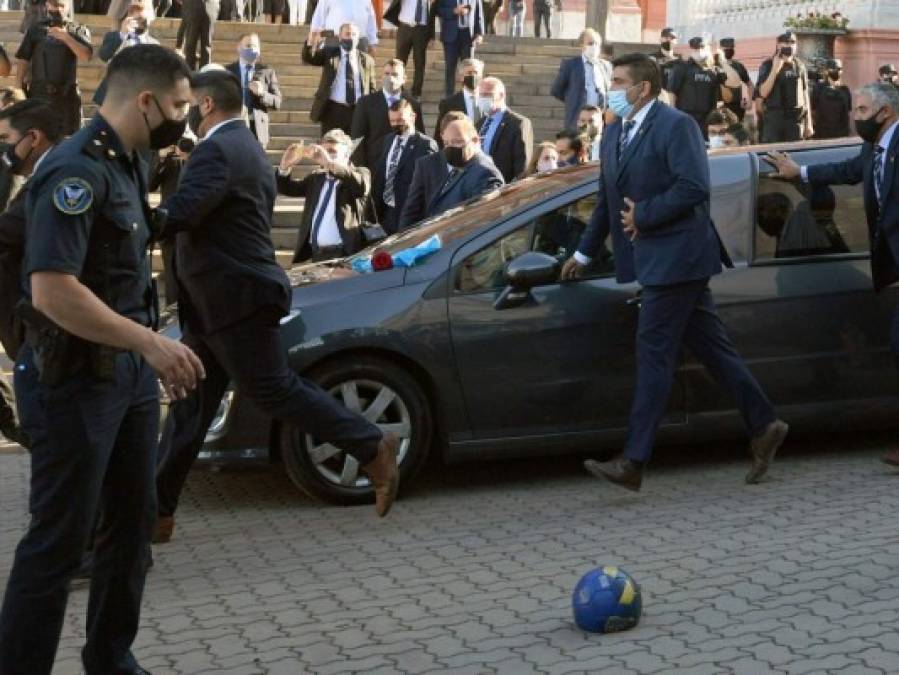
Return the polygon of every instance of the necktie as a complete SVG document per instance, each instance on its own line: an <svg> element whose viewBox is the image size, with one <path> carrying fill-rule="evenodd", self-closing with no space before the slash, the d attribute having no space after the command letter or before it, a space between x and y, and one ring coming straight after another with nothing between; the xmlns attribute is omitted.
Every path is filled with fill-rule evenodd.
<svg viewBox="0 0 899 675"><path fill-rule="evenodd" d="M467 25L467 20L468 14L464 13L459 15L459 28L467 28L468 24ZM457 0L457 6L464 6L468 3L464 0Z"/></svg>
<svg viewBox="0 0 899 675"><path fill-rule="evenodd" d="M318 249L318 236L320 227L326 210L332 195L336 181L337 180L330 176L326 179L328 184L320 201L317 212L314 219L310 240L313 251Z"/></svg>
<svg viewBox="0 0 899 675"><path fill-rule="evenodd" d="M628 120L624 122L619 140L618 156L620 161L630 141L629 138L631 130L633 129L636 123L634 120Z"/></svg>
<svg viewBox="0 0 899 675"><path fill-rule="evenodd" d="M355 106L357 94L355 90L355 74L352 57L350 52L346 52L346 65L345 69L346 87L346 102L348 106Z"/></svg>
<svg viewBox="0 0 899 675"><path fill-rule="evenodd" d="M396 207L395 200L395 181L398 168L398 164L404 147L404 139L398 137L391 154L389 160L384 192L384 199L385 203L392 207Z"/></svg>
<svg viewBox="0 0 899 675"><path fill-rule="evenodd" d="M461 172L461 169L453 168L449 173L445 181L440 190L439 195L443 195L451 184L455 179Z"/></svg>
<svg viewBox="0 0 899 675"><path fill-rule="evenodd" d="M874 149L874 154L873 177L876 197L880 210L882 210L882 196L883 188L882 184L883 180L883 164L884 150L882 146L878 145Z"/></svg>
<svg viewBox="0 0 899 675"><path fill-rule="evenodd" d="M248 63L246 66L245 64L244 75L243 87L244 97L244 104L249 110L252 106L250 105L252 104L251 93L249 89L251 67Z"/></svg>
<svg viewBox="0 0 899 675"><path fill-rule="evenodd" d="M425 25L427 22L426 10L425 5L425 0L417 0L416 15L416 24L421 25Z"/></svg>
<svg viewBox="0 0 899 675"><path fill-rule="evenodd" d="M489 154L491 149L488 144L488 133L493 122L493 116L487 116L484 121L483 125L480 132L481 144L484 152ZM492 139L489 140L492 144Z"/></svg>

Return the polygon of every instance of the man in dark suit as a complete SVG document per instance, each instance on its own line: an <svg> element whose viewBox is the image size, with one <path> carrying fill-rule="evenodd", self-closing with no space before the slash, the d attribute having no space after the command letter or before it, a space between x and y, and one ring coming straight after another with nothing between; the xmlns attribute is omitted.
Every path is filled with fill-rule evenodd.
<svg viewBox="0 0 899 675"><path fill-rule="evenodd" d="M397 26L396 47L396 57L406 65L411 51L414 59L414 75L412 89L412 95L416 98L421 98L425 75L428 44L435 38L436 0L393 0L382 18Z"/></svg>
<svg viewBox="0 0 899 675"><path fill-rule="evenodd" d="M353 159L356 164L373 171L380 154L380 142L391 131L388 115L389 107L398 100L405 100L409 102L415 114L415 127L418 132L424 133L423 116L420 103L414 98L404 91L405 69L400 59L391 59L385 62L381 89L359 99L354 112L350 137L359 141Z"/></svg>
<svg viewBox="0 0 899 675"><path fill-rule="evenodd" d="M462 89L451 96L441 99L438 106L438 116L434 136L442 148L442 131L444 116L451 111L460 111L468 116L472 123L476 124L480 121L481 115L478 106L478 95L480 84L483 78L485 63L478 59L470 58L462 61L461 65L462 71Z"/></svg>
<svg viewBox="0 0 899 675"><path fill-rule="evenodd" d="M482 43L484 31L484 15L481 0L437 0L435 10L441 21L441 29L440 38L443 46L445 65L445 97L453 94L457 63L472 56L472 47Z"/></svg>
<svg viewBox="0 0 899 675"><path fill-rule="evenodd" d="M416 114L411 103L403 98L391 105L389 113L390 126L393 131L382 139L380 157L373 170L373 203L378 221L389 235L398 231L400 218L413 177L416 164L419 159L438 152L437 144L433 139L415 130Z"/></svg>
<svg viewBox="0 0 899 675"><path fill-rule="evenodd" d="M529 119L509 109L506 103L506 92L503 84L498 78L488 77L481 82L479 93L479 105L483 116L477 126L483 152L489 154L502 174L506 183L510 183L523 175L531 159L533 148L533 129Z"/></svg>
<svg viewBox="0 0 899 675"><path fill-rule="evenodd" d="M459 112L448 113L443 134L444 147L442 152L424 157L416 163L412 183L400 220L400 231L413 226L422 220L442 213L468 200L499 188L504 184L502 175L489 157L479 149L479 138L473 124ZM460 119L450 120L450 115L459 115Z"/></svg>
<svg viewBox="0 0 899 675"><path fill-rule="evenodd" d="M237 77L242 87L244 111L246 115L248 126L265 149L270 141L269 122L269 111L281 109L282 96L276 73L273 67L260 63L261 44L258 34L251 33L240 36L237 48L239 60L227 65L226 69Z"/></svg>
<svg viewBox="0 0 899 675"><path fill-rule="evenodd" d="M589 28L582 32L580 37L581 55L561 60L559 72L551 88L552 96L565 104L565 129L576 129L580 110L587 105L605 108L607 95L610 84L611 63L601 58L602 39L598 32Z"/></svg>
<svg viewBox="0 0 899 675"><path fill-rule="evenodd" d="M584 465L592 474L631 490L640 490L644 467L650 459L657 430L664 415L682 347L686 346L734 396L750 435L752 465L745 482L756 483L765 474L789 427L777 419L775 410L736 351L719 319L708 287L709 277L721 273L722 261L730 264L710 217L710 177L704 142L693 118L656 100L662 91L660 66L649 56L632 53L614 60L609 105L619 118L603 135L597 207L573 257L563 265L562 279L574 280L600 250L611 231L618 282L639 282L642 286L636 344L637 376L625 452L604 464L589 459Z"/></svg>
<svg viewBox="0 0 899 675"><path fill-rule="evenodd" d="M856 157L842 162L799 167L786 153L773 152L768 157L778 170L777 176L786 179L798 179L816 185L853 184L863 183L865 211L871 243L871 264L874 289L878 292L899 280L899 174L896 170L896 161L899 154L899 91L890 81L863 86L856 94L854 115L856 132L864 141L860 152ZM899 360L899 309L893 317L891 332L891 349ZM889 464L899 467L899 450L893 450L882 458Z"/></svg>
<svg viewBox="0 0 899 675"><path fill-rule="evenodd" d="M219 15L220 5L219 0L183 0L182 9L182 21L185 27L184 57L190 70L195 70L202 67L211 62L212 44L215 23ZM197 46L199 42L199 63L197 59Z"/></svg>
<svg viewBox="0 0 899 675"><path fill-rule="evenodd" d="M321 124L322 137L331 129L340 129L349 135L351 131L355 106L360 98L377 90L376 65L372 57L358 49L360 32L358 27L352 24L344 24L339 31L340 46L327 46L317 33L310 32L301 56L305 63L322 67L322 75L315 95L310 113L311 120Z"/></svg>
<svg viewBox="0 0 899 675"><path fill-rule="evenodd" d="M163 204L169 216L162 236L176 236L176 275L179 285L179 310L185 344L192 345L205 366L206 378L195 394L174 404L168 414L161 441L157 474L158 514L155 541L162 543L171 537L178 497L230 380L245 397L273 418L289 423L324 442L332 442L354 456L375 487L378 515L385 515L395 497L398 481L395 438L341 405L321 388L302 379L290 369L280 336L279 321L290 310L291 288L285 273L277 263L270 232L276 190L274 174L264 151L241 119L242 95L239 81L229 72L212 71L196 75L192 90L201 114L200 135L204 138L191 155L177 192Z"/></svg>
<svg viewBox="0 0 899 675"><path fill-rule="evenodd" d="M294 263L309 261L319 262L354 254L366 245L361 227L371 193L371 175L367 168L353 166L350 160L352 140L341 131L336 129L325 134L320 144L304 148L302 143L293 144L285 150L278 169L277 188L279 193L291 197L305 197L306 201L293 259ZM298 180L291 179L291 169L305 157L320 165L319 169Z"/></svg>

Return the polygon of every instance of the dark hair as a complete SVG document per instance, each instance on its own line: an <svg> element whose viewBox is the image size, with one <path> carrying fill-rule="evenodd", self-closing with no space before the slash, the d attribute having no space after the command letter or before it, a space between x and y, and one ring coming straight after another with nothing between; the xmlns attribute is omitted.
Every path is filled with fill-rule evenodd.
<svg viewBox="0 0 899 675"><path fill-rule="evenodd" d="M750 134L740 122L736 122L727 126L726 133L734 137L740 145L748 145L750 142Z"/></svg>
<svg viewBox="0 0 899 675"><path fill-rule="evenodd" d="M170 49L159 45L136 45L120 51L109 63L106 75L108 97L120 99L132 94L147 90L158 92L172 90L178 81L190 78L190 72L183 58Z"/></svg>
<svg viewBox="0 0 899 675"><path fill-rule="evenodd" d="M574 151L575 155L580 155L590 146L590 139L586 135L574 130L566 129L556 133L555 137L557 140L561 139L565 139L568 141L570 148Z"/></svg>
<svg viewBox="0 0 899 675"><path fill-rule="evenodd" d="M631 53L620 56L612 61L612 67L626 67L634 84L640 83L646 81L650 83L650 96L658 96L661 92L661 73L658 65L654 59L645 54L639 53Z"/></svg>
<svg viewBox="0 0 899 675"><path fill-rule="evenodd" d="M60 113L45 102L39 99L31 99L20 101L5 109L0 111L0 120L8 120L11 127L21 134L25 134L28 130L33 129L41 131L51 143L58 143L63 137Z"/></svg>
<svg viewBox="0 0 899 675"><path fill-rule="evenodd" d="M584 105L580 108L579 112L589 112L592 114L601 113L602 109L598 106L592 105Z"/></svg>
<svg viewBox="0 0 899 675"><path fill-rule="evenodd" d="M403 98L399 98L393 103L389 107L389 111L394 112L403 112L408 109L413 109L411 102Z"/></svg>
<svg viewBox="0 0 899 675"><path fill-rule="evenodd" d="M729 126L740 123L736 115L730 110L726 108L718 108L708 113L705 120L707 125L718 125L725 124Z"/></svg>
<svg viewBox="0 0 899 675"><path fill-rule="evenodd" d="M205 72L194 74L192 78L191 85L195 93L201 91L212 99L217 109L226 113L241 112L243 103L243 94L241 84L235 75L229 71L219 70L213 70Z"/></svg>

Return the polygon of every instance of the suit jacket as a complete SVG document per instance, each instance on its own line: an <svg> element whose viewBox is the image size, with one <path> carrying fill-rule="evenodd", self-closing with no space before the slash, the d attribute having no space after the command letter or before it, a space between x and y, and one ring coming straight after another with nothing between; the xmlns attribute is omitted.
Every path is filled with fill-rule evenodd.
<svg viewBox="0 0 899 675"><path fill-rule="evenodd" d="M565 104L565 129L577 129L577 121L580 110L586 102L585 67L582 56L576 56L562 60L557 76L551 88L551 95ZM608 61L600 60L600 65L596 70L596 77L606 76L606 83L605 89L607 91L611 74L611 65ZM601 92L599 103L601 108L606 106L605 95ZM601 85L600 92L604 91Z"/></svg>
<svg viewBox="0 0 899 675"><path fill-rule="evenodd" d="M461 90L448 97L441 99L438 105L438 114L437 123L435 127L434 137L440 147L442 147L442 140L440 131L440 127L444 116L448 113L454 111L462 112L468 114L465 102L464 92ZM473 123L479 121L474 118ZM475 115L479 114L476 109Z"/></svg>
<svg viewBox="0 0 899 675"><path fill-rule="evenodd" d="M109 62L122 48L127 48L126 44L118 30L106 32L97 53L100 59L104 62ZM104 76L94 94L93 102L99 106L104 102L108 85ZM140 44L159 44L158 40L146 33L140 38Z"/></svg>
<svg viewBox="0 0 899 675"><path fill-rule="evenodd" d="M884 207L881 211L878 205L873 180L874 145L867 142L863 143L860 153L854 158L842 162L808 166L808 182L819 184L853 184L864 183L864 205L871 243L871 260L873 285L878 291L899 280L899 267L896 263L899 259L899 194L899 174L896 170L897 153L899 153L899 132L894 132L889 147L884 156L883 189L882 200Z"/></svg>
<svg viewBox="0 0 899 675"><path fill-rule="evenodd" d="M380 157L374 169L372 194L375 211L378 221L387 232L391 234L399 230L399 223L405 202L414 178L415 167L420 158L436 153L438 149L435 141L426 135L414 132L407 141L401 154L394 182L395 207L391 208L384 201L384 191L392 146L396 136L393 132L382 138Z"/></svg>
<svg viewBox="0 0 899 675"><path fill-rule="evenodd" d="M427 40L430 41L434 39L436 35L436 23L437 13L436 8L439 0L431 0L428 6L428 21L427 25L428 31ZM398 28L400 24L399 18L401 10L402 0L392 0L390 5L383 15L383 18Z"/></svg>
<svg viewBox="0 0 899 675"><path fill-rule="evenodd" d="M353 157L353 161L356 165L365 167L374 172L380 153L380 141L391 132L389 121L387 100L382 90L378 90L359 99L354 110L351 131L351 138L360 140ZM420 103L414 98L404 91L401 97L410 102L416 115L415 128L420 133L424 133L423 115Z"/></svg>
<svg viewBox="0 0 899 675"><path fill-rule="evenodd" d="M22 287L22 264L24 256L26 217L26 200L28 188L27 182L0 215L0 343L11 360L15 360L18 351L24 340L24 326L16 314L15 308L23 296Z"/></svg>
<svg viewBox="0 0 899 675"><path fill-rule="evenodd" d="M445 43L457 42L460 31L458 23L459 17L453 13L457 5L457 0L435 0L432 15L437 14L441 20L441 29L440 40ZM485 34L484 13L481 0L470 0L474 8L469 14L469 19L467 29L472 38Z"/></svg>
<svg viewBox="0 0 899 675"><path fill-rule="evenodd" d="M669 285L707 278L721 272L721 262L730 264L710 217L710 176L706 150L701 133L693 118L656 100L619 162L618 147L622 125L620 119L606 128L601 145L601 171L595 211L578 247L578 251L589 257L595 257L611 230L618 282L625 283L637 280L642 286ZM624 235L620 214L624 208L624 197L635 201L635 222L640 235L632 242Z"/></svg>
<svg viewBox="0 0 899 675"><path fill-rule="evenodd" d="M523 175L531 159L533 150L533 132L532 125L529 119L508 109L499 122L498 128L493 136L491 148L489 153L494 163L503 175L505 182L509 183ZM479 133L488 118L484 116L477 126Z"/></svg>
<svg viewBox="0 0 899 675"><path fill-rule="evenodd" d="M323 112L330 98L332 85L337 74L340 61L342 57L340 46L327 46L323 40L314 52L308 44L304 45L302 53L302 58L305 63L322 67L322 73L319 85L315 95L310 114L311 121L320 122ZM378 89L375 59L368 54L357 50L361 70L360 77L362 85L361 95L366 95Z"/></svg>
<svg viewBox="0 0 899 675"><path fill-rule="evenodd" d="M360 227L367 202L371 193L371 178L368 169L350 164L345 170L334 174L338 181L335 190L335 211L338 229L340 233L345 255L352 255L365 247L365 241ZM293 197L306 197L293 262L304 262L312 257L313 249L309 240L311 235L314 215L323 192L327 174L319 169L300 179L294 179L290 176L281 176L276 169L278 193Z"/></svg>
<svg viewBox="0 0 899 675"><path fill-rule="evenodd" d="M209 334L236 323L257 313L262 309L275 309L285 316L290 308L291 290L285 273L277 262L270 232L276 191L270 160L243 120L236 119L220 128L196 147L185 166L177 191L161 205L169 213L163 237L176 236L175 273L178 281L181 318L198 334Z"/></svg>
<svg viewBox="0 0 899 675"><path fill-rule="evenodd" d="M264 92L259 96L250 93L251 105L247 111L248 122L253 121L255 129L255 135L265 149L270 141L269 120L269 111L281 109L282 95L275 70L270 66L260 63L255 64L251 81L261 82ZM239 82L243 83L243 78L240 67L240 61L227 64L226 69L236 76Z"/></svg>
<svg viewBox="0 0 899 675"><path fill-rule="evenodd" d="M431 217L448 210L467 200L499 188L504 184L502 176L489 157L480 151L454 179L448 182L449 169L443 153L436 153L422 158L416 162L413 178L400 220L400 230L406 229L415 225L425 218Z"/></svg>

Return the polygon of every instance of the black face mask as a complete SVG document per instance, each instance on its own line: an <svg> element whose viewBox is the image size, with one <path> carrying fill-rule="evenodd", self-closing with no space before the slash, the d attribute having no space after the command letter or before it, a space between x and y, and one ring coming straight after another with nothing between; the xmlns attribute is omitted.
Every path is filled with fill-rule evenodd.
<svg viewBox="0 0 899 675"><path fill-rule="evenodd" d="M357 44L357 41L353 39L340 39L340 46L345 50L349 52L356 48Z"/></svg>
<svg viewBox="0 0 899 675"><path fill-rule="evenodd" d="M459 169L467 163L464 157L464 148L452 146L445 146L443 152L448 164Z"/></svg>
<svg viewBox="0 0 899 675"><path fill-rule="evenodd" d="M63 15L61 11L54 10L48 12L49 27L62 27L64 24L64 20Z"/></svg>
<svg viewBox="0 0 899 675"><path fill-rule="evenodd" d="M873 143L877 140L877 136L883 124L884 123L876 121L876 117L883 110L881 108L868 118L861 120L856 120L855 125L858 135L867 142Z"/></svg>
<svg viewBox="0 0 899 675"><path fill-rule="evenodd" d="M476 91L478 88L482 78L477 75L466 75L463 79L463 83L464 87L470 91Z"/></svg>
<svg viewBox="0 0 899 675"><path fill-rule="evenodd" d="M188 125L191 130L195 135L199 135L198 131L202 118L198 105L194 105L189 108L187 117Z"/></svg>
<svg viewBox="0 0 899 675"><path fill-rule="evenodd" d="M828 74L831 79L835 80L839 80L841 75L841 71L839 70L831 70Z"/></svg>
<svg viewBox="0 0 899 675"><path fill-rule="evenodd" d="M8 170L12 175L20 175L20 170L25 162L33 151L33 147L29 149L28 153L26 154L25 158L21 158L16 154L15 150L19 144L25 139L24 135L19 141L12 143L4 143L0 144L0 161Z"/></svg>
<svg viewBox="0 0 899 675"><path fill-rule="evenodd" d="M779 52L782 57L789 57L793 55L793 47L789 46L780 47Z"/></svg>
<svg viewBox="0 0 899 675"><path fill-rule="evenodd" d="M155 128L151 128L146 113L142 114L149 132L149 147L156 150L168 147L175 144L183 135L188 123L187 118L180 120L174 120L167 117L163 111L154 95L153 101L163 118L163 122Z"/></svg>
<svg viewBox="0 0 899 675"><path fill-rule="evenodd" d="M140 35L144 34L147 30L148 26L146 18L138 19L137 23L134 29L134 35Z"/></svg>
<svg viewBox="0 0 899 675"><path fill-rule="evenodd" d="M727 60L732 60L735 54L735 49L731 48L727 48L722 51L724 55Z"/></svg>
<svg viewBox="0 0 899 675"><path fill-rule="evenodd" d="M396 135L401 136L405 134L409 128L405 123L401 124L393 125L391 127Z"/></svg>
<svg viewBox="0 0 899 675"><path fill-rule="evenodd" d="M661 49L665 51L669 51L672 47L672 43L669 41L663 41L659 44L661 45Z"/></svg>

